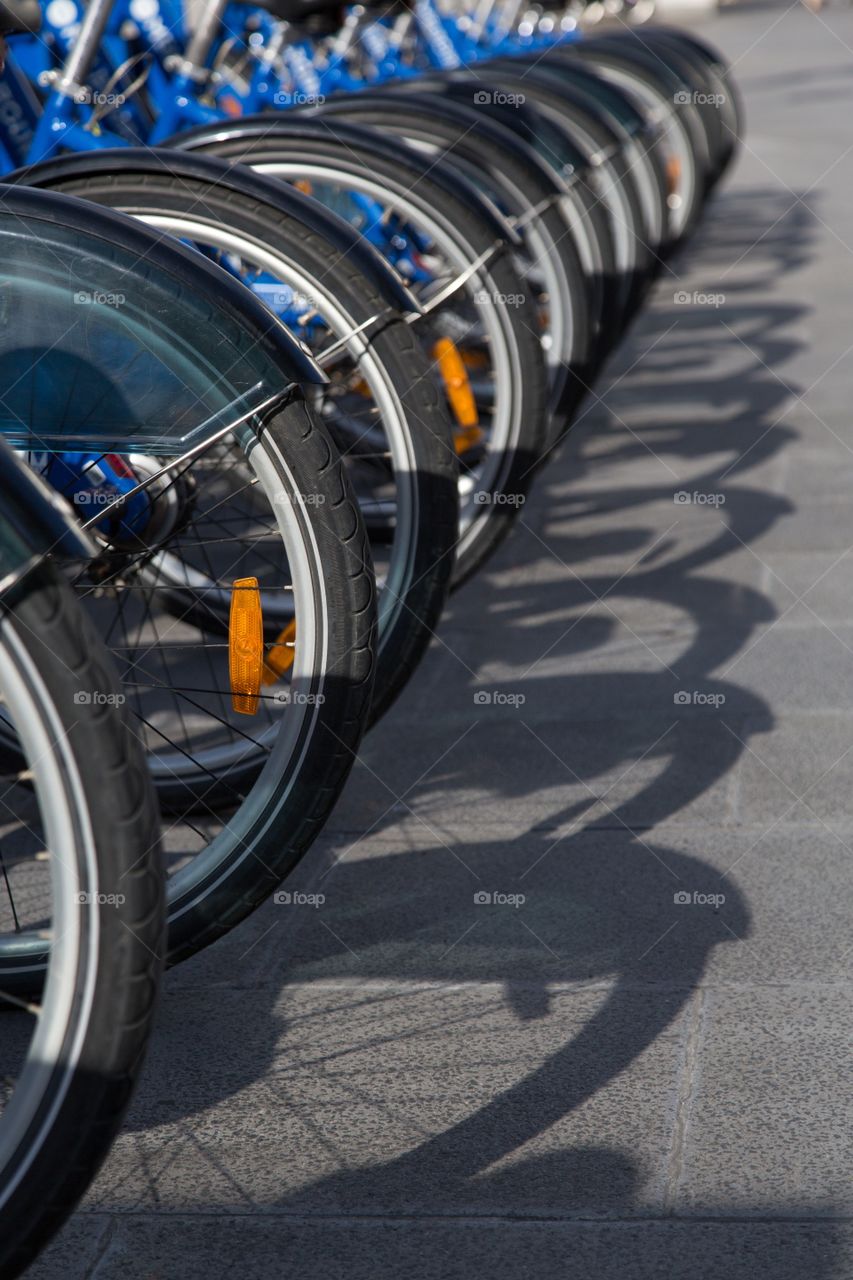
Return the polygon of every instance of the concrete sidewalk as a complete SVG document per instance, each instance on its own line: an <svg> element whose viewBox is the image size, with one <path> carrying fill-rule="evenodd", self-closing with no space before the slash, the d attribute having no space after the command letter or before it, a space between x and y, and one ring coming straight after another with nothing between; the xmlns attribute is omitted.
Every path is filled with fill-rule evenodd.
<svg viewBox="0 0 853 1280"><path fill-rule="evenodd" d="M734 60L750 118L746 149L685 257L664 278L562 455L540 481L503 553L459 597L406 697L371 736L330 829L288 887L326 897L322 906L270 904L233 935L169 976L155 1043L130 1120L85 1205L30 1274L37 1280L92 1276L102 1280L517 1280L648 1280L851 1278L851 847L853 828L853 12L812 15L800 6L732 9L701 29Z"/></svg>

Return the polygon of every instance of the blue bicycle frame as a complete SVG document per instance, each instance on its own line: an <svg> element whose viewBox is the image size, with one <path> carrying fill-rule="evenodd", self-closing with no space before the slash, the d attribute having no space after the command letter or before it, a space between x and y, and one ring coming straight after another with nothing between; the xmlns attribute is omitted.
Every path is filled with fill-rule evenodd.
<svg viewBox="0 0 853 1280"><path fill-rule="evenodd" d="M440 13L432 0L417 0L401 27L349 10L343 24L353 41L339 40L321 54L310 39L294 39L266 11L256 11L247 23L246 7L213 0L198 30L187 37L180 0L92 0L86 9L78 0L64 0L63 6L46 5L42 37L13 40L14 54L0 80L0 163L8 169L44 160L63 150L88 152L143 143L154 145L187 128L242 115L318 101L331 94L415 77L432 68L449 69L508 53L527 53L544 43L491 19L465 30L457 20ZM133 488L133 477L118 458L80 451L44 454L39 468L58 490L73 492L105 484L118 495ZM371 241L414 282L430 280L418 257L425 247L414 229L383 218L380 204L354 192L349 198ZM214 70L229 48L242 48L248 73L241 85ZM119 90L122 75L129 76L145 63L145 97L123 96ZM122 518L135 524L146 519L144 494L127 506ZM251 286L260 297L282 285L259 274ZM279 316L292 326L300 318L292 307L278 305ZM354 43L363 55L358 75L352 72L349 52ZM32 82L50 88L42 110L33 91ZM404 46L407 29L416 35L416 59ZM129 23L138 35L126 38ZM110 128L100 124L109 112Z"/></svg>
<svg viewBox="0 0 853 1280"><path fill-rule="evenodd" d="M413 78L430 69L450 69L504 55L522 55L577 37L576 31L541 34L520 32L490 16L465 28L455 18L440 13L433 0L415 0L411 16L420 60L408 57L392 23L380 17L363 20L356 9L348 10L343 29L351 28L354 42L364 54L358 76L351 72L346 42L320 52L309 38L295 38L263 9L247 15L246 7L213 0L201 29L186 39L181 6L174 0L120 0L108 6L94 48L90 39L84 86L59 79L59 68L85 38L90 14L77 0L64 0L62 11L66 18L73 5L74 18L57 27L46 16L43 38L14 41L20 68L31 81L54 81L40 120L34 119L30 103L28 126L36 132L24 156L20 144L6 153L16 161L45 159L61 149L89 151L102 147L141 144L156 145L184 129L242 115L320 101L331 94ZM136 58L146 60L148 113L137 100L109 92L117 72ZM209 67L229 44L243 47L249 72L244 88L218 77ZM131 45L122 34L130 23L140 34ZM110 108L110 129L100 126L103 106ZM5 145L0 119L0 142Z"/></svg>

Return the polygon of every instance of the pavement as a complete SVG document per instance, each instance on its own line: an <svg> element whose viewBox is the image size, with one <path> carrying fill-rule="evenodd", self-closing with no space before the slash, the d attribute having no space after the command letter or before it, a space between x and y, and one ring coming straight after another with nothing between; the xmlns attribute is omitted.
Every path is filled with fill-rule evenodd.
<svg viewBox="0 0 853 1280"><path fill-rule="evenodd" d="M331 824L287 888L325 901L270 904L222 942L169 975L150 1059L126 1126L83 1206L29 1274L33 1280L457 1280L579 1280L851 1278L851 843L853 839L853 331L853 10L738 5L698 28L733 60L749 113L746 147L688 250L665 274L563 452L540 481L502 553L458 596L410 689L369 739Z"/></svg>

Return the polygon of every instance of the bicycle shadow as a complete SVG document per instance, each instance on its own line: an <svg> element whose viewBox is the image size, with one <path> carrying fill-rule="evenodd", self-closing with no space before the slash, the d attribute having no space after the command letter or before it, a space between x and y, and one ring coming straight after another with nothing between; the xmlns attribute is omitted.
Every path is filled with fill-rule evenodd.
<svg viewBox="0 0 853 1280"><path fill-rule="evenodd" d="M369 1103L369 1066L350 1084L347 1043L330 1048L292 1004L287 984L410 981L413 990L358 996L354 1016L378 1017L376 1072L383 1073L382 1044L402 1047L418 1026L394 1030L421 984L498 984L514 1017L526 1028L566 1026L570 1033L528 1069L471 1078L466 1113L449 1124L431 1111L411 1149L386 1156L380 1140L364 1139L375 1161L305 1173L263 1200L267 1207L399 1213L434 1212L557 1214L579 1209L608 1213L636 1207L648 1176L639 1161L599 1143L526 1157L523 1149L576 1111L682 1026L715 949L750 937L749 903L713 860L678 848L651 830L721 791L753 732L772 726L772 711L760 697L721 673L778 613L757 579L729 575L726 559L767 534L792 506L764 485L766 469L794 434L778 422L793 391L770 372L798 349L788 329L806 310L784 298L760 306L730 289L718 310L657 306L634 336L651 348L635 371L628 351L618 397L591 406L497 562L454 599L442 641L393 713L371 734L328 835L294 875L287 889L326 894L323 910L288 911L271 903L247 926L177 971L130 1129L164 1125L177 1136L192 1116L194 1149L218 1158L216 1135L200 1114L263 1078L283 1105L293 1096L279 1085L284 1060L308 1079L328 1076L353 1106ZM772 192L740 192L722 198L713 223L693 244L694 265L714 273L778 221L754 252L756 277L770 292L809 255L810 215ZM653 670L636 644L620 669L566 670L566 659L592 659L621 625L619 614L637 600L677 613L664 669ZM524 711L545 747L525 738L524 715L492 705L480 731L491 752L453 754L456 731L480 711L472 696L486 680L512 689L522 663L539 663L553 636L562 669L527 678ZM271 1182L302 1133L296 1120L269 1121L252 1099L238 1113L258 1160L270 1160ZM724 485L725 505L699 517L687 534L660 537L659 515L689 469L691 490ZM643 424L654 424L653 449L685 465L659 482L595 488L602 459L626 470L649 451ZM501 816L523 805L511 839L490 827L481 839L459 838L466 804L492 791ZM733 734L714 716L674 703L678 689L713 689L742 732ZM438 1009L424 1043L451 1073L457 1026ZM215 986L216 1039L204 1028L211 1004L193 1010L199 988L227 969L236 1000ZM604 782L640 763L636 787L611 786L604 815L592 816ZM732 372L722 378L703 356L711 342L728 343ZM526 894L516 908L473 901L478 891ZM656 421L662 404L693 404L691 418ZM770 1251L751 1259L754 1276L778 1274ZM593 570L561 575L555 599L553 563L571 568L582 558ZM438 690L447 721L430 734ZM687 906L675 899L682 892L722 903ZM203 1087L193 1081L200 1046L206 1046ZM250 1046L217 1061L212 1045ZM108 1185L136 1176L122 1160ZM576 523L591 516L602 522L590 535ZM167 1150L151 1179L168 1178ZM665 342L677 323L677 357ZM667 1275L684 1264L669 1256Z"/></svg>

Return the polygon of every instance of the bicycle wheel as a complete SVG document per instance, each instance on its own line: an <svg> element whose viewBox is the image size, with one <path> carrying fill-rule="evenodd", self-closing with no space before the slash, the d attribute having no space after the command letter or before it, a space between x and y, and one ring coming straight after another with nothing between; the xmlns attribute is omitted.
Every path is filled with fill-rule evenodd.
<svg viewBox="0 0 853 1280"><path fill-rule="evenodd" d="M508 213L523 238L525 252L519 254L519 273L536 287L538 315L545 338L552 440L561 435L592 382L598 361L592 282L585 269L576 225L584 212L568 184L562 182L516 134L499 122L484 117L473 107L430 94L404 94L397 90L392 93L366 93L329 99L319 110L321 116L339 115L352 122L392 132L430 156L441 156Z"/></svg>
<svg viewBox="0 0 853 1280"><path fill-rule="evenodd" d="M395 262L423 301L430 305L430 341L443 337L460 347L471 371L481 436L462 461L460 529L453 579L454 588L470 576L499 545L517 515L546 446L546 367L531 300L512 263L510 235L505 239L500 224L481 210L481 199L466 183L464 199L460 197L461 178L396 141L380 139L367 130L336 122L296 118L281 122L260 118L194 131L175 140L181 148L206 150L292 182L310 183L313 195L337 210L347 210L358 229L378 235L388 251L392 246L389 226L407 249Z"/></svg>
<svg viewBox="0 0 853 1280"><path fill-rule="evenodd" d="M678 76L686 90L703 130L708 161L707 180L709 185L716 179L724 143L720 113L717 104L717 97L723 86L712 68L693 51L670 40L650 41L641 38L635 41L633 33L611 32L601 38L606 44L623 49L629 54L638 47L648 57Z"/></svg>
<svg viewBox="0 0 853 1280"><path fill-rule="evenodd" d="M516 101L522 97L481 87L478 93L492 98L487 104L478 104L479 111L514 132L560 182L570 187L576 210L570 210L575 235L584 258L584 268L592 282L598 320L599 359L614 346L628 322L626 307L631 285L625 274L625 237L617 244L617 231L610 208L602 198L601 184L587 155L565 125L537 108L532 101ZM441 77L425 78L405 87L425 94L439 92L460 104L469 105L474 94L463 76L452 79ZM502 100L514 96L514 105Z"/></svg>
<svg viewBox="0 0 853 1280"><path fill-rule="evenodd" d="M351 767L369 711L374 664L375 588L363 523L335 446L292 379L294 371L310 384L317 370L269 311L221 269L129 218L65 195L8 186L0 214L3 285L17 318L0 349L0 380L8 384L0 427L20 450L40 449L33 462L82 513L97 541L96 555L81 559L73 583L118 660L127 713L135 723L167 818L164 844L169 869L170 958L175 961L220 936L257 906L302 856L323 824ZM263 603L271 598L286 601L293 632L270 637L263 625ZM226 601L236 620L225 637L207 625ZM196 608L183 619L173 606L176 587ZM165 561L181 566L176 580L164 585ZM38 395L45 388L51 401L40 409ZM33 969L20 982L38 983Z"/></svg>
<svg viewBox="0 0 853 1280"><path fill-rule="evenodd" d="M479 91L513 93L531 100L541 113L570 138L581 150L598 198L609 213L616 252L617 269L623 284L622 304L624 321L629 321L642 301L653 271L654 259L645 222L638 175L638 157L628 155L631 140L625 133L620 137L615 120L595 102L541 64L505 59L500 59L472 72L454 73L458 78L473 76Z"/></svg>
<svg viewBox="0 0 853 1280"><path fill-rule="evenodd" d="M550 50L548 57L557 63L565 59L582 62L624 90L660 124L671 189L668 202L672 217L673 241L683 240L694 228L700 218L708 184L711 165L705 132L685 82L660 60L651 56L638 45L619 45L603 36Z"/></svg>
<svg viewBox="0 0 853 1280"><path fill-rule="evenodd" d="M441 388L406 318L393 309L361 268L349 226L338 226L335 243L322 234L327 212L296 192L296 208L306 212L294 217L294 192L210 158L178 154L128 151L40 166L22 173L26 182L76 195L134 215L156 231L170 233L212 257L287 318L317 355L335 346L336 354L326 369L332 382L312 394L311 402L341 454L365 520L379 586L376 670L370 719L373 723L392 703L411 676L440 620L453 569L458 523L457 463L449 417ZM262 602L271 640L295 623L290 599L270 592ZM202 599L211 626L218 612L219 633L227 633L230 599L223 595L216 610L213 583L207 583ZM172 597L181 616L202 618L186 587ZM182 571L173 551L158 563L164 580L180 583Z"/></svg>
<svg viewBox="0 0 853 1280"><path fill-rule="evenodd" d="M720 128L717 134L712 158L714 165L712 179L715 183L732 163L743 135L745 126L742 100L734 79L724 58L714 47L690 33L676 28L654 26L636 33L639 42L653 54L667 61L667 51L672 50L682 57L687 58L696 70L704 73L707 78L701 88L711 96L711 102L718 114Z"/></svg>
<svg viewBox="0 0 853 1280"><path fill-rule="evenodd" d="M626 282L620 269L612 219L597 188L594 174L583 152L567 131L529 102L505 103L506 93L495 94L481 90L491 101L477 103L477 113L513 133L547 169L558 183L569 188L571 203L562 207L571 224L571 233L576 238L586 276L592 287L597 358L599 362L616 342L625 325ZM473 97L471 87L464 79L424 78L404 86L428 100L437 94L467 108Z"/></svg>
<svg viewBox="0 0 853 1280"><path fill-rule="evenodd" d="M369 711L373 671L374 586L364 528L334 446L302 400L294 400L258 436L246 429L206 450L153 495L144 535L101 534L101 556L78 569L72 584L116 661L124 701L143 748L163 818L167 880L170 964L182 959L225 933L262 902L310 847L348 774ZM264 677L254 706L235 690L231 665L235 637L219 629L243 591L257 599L260 615L276 600L291 617L287 636L264 629ZM154 459L129 454L120 458L137 482Z"/></svg>
<svg viewBox="0 0 853 1280"><path fill-rule="evenodd" d="M598 75L590 68L578 64L570 68L566 63L557 70L546 61L537 65L537 72L556 86L568 86L604 111L621 142L629 171L635 180L643 214L644 236L655 257L653 270L660 267L659 254L665 251L671 239L669 211L666 203L668 192L665 159L662 153L660 130L647 114L641 111L622 89Z"/></svg>
<svg viewBox="0 0 853 1280"><path fill-rule="evenodd" d="M0 604L0 694L7 723L16 730L23 768L3 781L0 916L0 1003L4 1003L0 1103L0 1276L7 1280L19 1274L73 1208L102 1161L121 1120L140 1069L153 1014L163 949L163 884L155 806L140 748L122 706L120 689L104 649L69 588L51 569L43 566L5 594ZM40 996L24 1002L15 997L22 971L35 966L44 980Z"/></svg>

